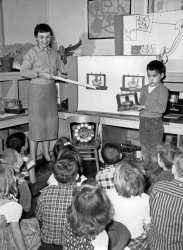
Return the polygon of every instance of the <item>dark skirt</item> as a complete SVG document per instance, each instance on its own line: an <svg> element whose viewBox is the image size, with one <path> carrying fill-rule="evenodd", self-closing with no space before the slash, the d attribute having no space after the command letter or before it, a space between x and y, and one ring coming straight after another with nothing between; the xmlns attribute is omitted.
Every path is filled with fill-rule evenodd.
<svg viewBox="0 0 183 250"><path fill-rule="evenodd" d="M53 83L52 83L44 85L40 84L30 84L29 86L28 101L28 107L29 129L29 136L30 140L35 141L41 141L54 140L58 138L58 121L57 98L57 89L55 84Z"/></svg>

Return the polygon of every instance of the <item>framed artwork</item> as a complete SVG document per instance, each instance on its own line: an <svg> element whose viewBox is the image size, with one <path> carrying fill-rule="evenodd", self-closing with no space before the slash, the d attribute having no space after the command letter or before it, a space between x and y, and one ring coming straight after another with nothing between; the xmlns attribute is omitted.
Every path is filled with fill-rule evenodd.
<svg viewBox="0 0 183 250"><path fill-rule="evenodd" d="M117 94L116 97L118 107L118 111L127 110L131 108L133 106L137 104L138 104L137 93L135 92L129 92L131 93L121 94Z"/></svg>
<svg viewBox="0 0 183 250"><path fill-rule="evenodd" d="M143 85L144 87L145 76L133 75L123 75L122 82L122 87L120 88L122 91L126 90L135 91L139 91L142 87Z"/></svg>
<svg viewBox="0 0 183 250"><path fill-rule="evenodd" d="M130 15L131 0L88 0L87 4L88 20L88 39L107 39L114 38L114 15Z"/></svg>
<svg viewBox="0 0 183 250"><path fill-rule="evenodd" d="M181 0L172 0L174 1L170 0L149 0L148 11L149 13L160 12L171 11L178 10L182 10L183 8L183 1Z"/></svg>
<svg viewBox="0 0 183 250"><path fill-rule="evenodd" d="M107 89L106 82L106 75L104 74L96 74L90 73L92 74L87 74L87 84L91 86L93 86L98 90L105 90ZM92 88L86 87L90 89Z"/></svg>

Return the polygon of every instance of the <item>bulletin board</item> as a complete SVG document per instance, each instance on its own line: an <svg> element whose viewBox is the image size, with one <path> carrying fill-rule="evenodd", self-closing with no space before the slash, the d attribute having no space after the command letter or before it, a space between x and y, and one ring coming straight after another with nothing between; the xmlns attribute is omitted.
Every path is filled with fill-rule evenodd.
<svg viewBox="0 0 183 250"><path fill-rule="evenodd" d="M139 15L123 16L123 55L159 55L163 56L164 61L174 60L178 60L183 59L183 10L177 10L179 11L174 11L157 13L153 13L145 15Z"/></svg>
<svg viewBox="0 0 183 250"><path fill-rule="evenodd" d="M147 84L146 67L149 62L157 58L154 56L91 56L82 56L77 58L78 62L78 81L86 84L89 79L89 83L93 81L94 84L101 82L101 86L96 89L91 89L82 86L78 86L78 110L85 110L90 111L114 113L118 113L117 106L116 95L122 93L121 88L123 86L123 82L124 76L131 78L130 79L134 76L139 76L140 80L143 76L145 79L145 84Z"/></svg>

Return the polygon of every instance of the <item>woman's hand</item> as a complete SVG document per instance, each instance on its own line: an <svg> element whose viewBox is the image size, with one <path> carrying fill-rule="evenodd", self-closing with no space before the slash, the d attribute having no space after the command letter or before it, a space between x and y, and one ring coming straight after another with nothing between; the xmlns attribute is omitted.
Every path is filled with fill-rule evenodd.
<svg viewBox="0 0 183 250"><path fill-rule="evenodd" d="M40 72L39 75L40 78L44 78L48 80L53 79L51 74L49 73Z"/></svg>

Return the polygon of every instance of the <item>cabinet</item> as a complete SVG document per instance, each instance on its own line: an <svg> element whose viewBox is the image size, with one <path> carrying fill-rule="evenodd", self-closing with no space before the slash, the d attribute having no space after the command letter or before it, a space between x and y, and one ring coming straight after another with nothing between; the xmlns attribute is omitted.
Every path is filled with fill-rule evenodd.
<svg viewBox="0 0 183 250"><path fill-rule="evenodd" d="M21 99L22 103L27 103L28 84L29 80L21 77L19 72L0 72L0 98L7 99Z"/></svg>

